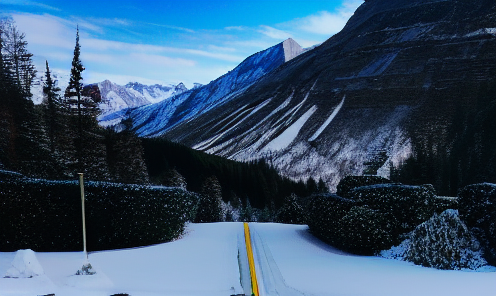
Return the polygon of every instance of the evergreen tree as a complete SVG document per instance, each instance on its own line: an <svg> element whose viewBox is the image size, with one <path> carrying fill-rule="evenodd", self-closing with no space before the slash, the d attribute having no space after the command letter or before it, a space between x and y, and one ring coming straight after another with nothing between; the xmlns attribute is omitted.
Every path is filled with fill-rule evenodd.
<svg viewBox="0 0 496 296"><path fill-rule="evenodd" d="M147 183L149 182L148 172L144 162L143 149L141 141L133 132L126 130L117 133L112 129L107 129L106 132L105 138L107 161L112 180L116 182L140 184ZM171 183L163 185L170 186L177 186L186 189L186 181L175 169L170 178Z"/></svg>
<svg viewBox="0 0 496 296"><path fill-rule="evenodd" d="M215 176L211 176L204 181L201 192L199 205L196 217L195 222L199 223L212 222L218 222L222 221L222 189L219 182Z"/></svg>
<svg viewBox="0 0 496 296"><path fill-rule="evenodd" d="M2 20L0 24L4 42L3 49L5 53L5 60L10 66L13 72L15 82L25 97L31 97L30 88L33 80L36 74L35 66L32 62L32 54L27 51L27 42L25 39L25 34L18 31L18 30L13 19L10 18Z"/></svg>
<svg viewBox="0 0 496 296"><path fill-rule="evenodd" d="M31 59L31 55L26 51L27 43L24 39L24 34L18 31L12 19L3 19L0 23L0 42L1 46L0 79L2 114L1 126L2 134L0 141L0 148L2 152L2 162L7 169L19 171L29 176L44 177L50 174L51 167L50 162L51 157L48 148L48 143L40 114L30 99L30 87L35 71Z"/></svg>
<svg viewBox="0 0 496 296"><path fill-rule="evenodd" d="M292 193L286 198L283 205L280 209L277 216L277 221L281 223L298 224L302 224L306 222L304 215L304 211L302 207L299 203L296 195Z"/></svg>
<svg viewBox="0 0 496 296"><path fill-rule="evenodd" d="M240 221L245 222L250 222L254 220L253 217L253 213L254 211L252 207L248 198L247 198L245 203L245 207L242 210L240 214Z"/></svg>
<svg viewBox="0 0 496 296"><path fill-rule="evenodd" d="M74 159L69 160L69 170L71 175L81 172L85 173L90 179L97 180L110 180L110 175L107 163L107 156L104 132L98 125L96 118L98 111L98 104L91 96L85 96L82 82L83 78L81 73L85 70L80 59L79 30L77 27L76 38L76 42L72 64L70 80L64 95L64 100L69 116L68 118L69 130L74 141L74 152L66 154Z"/></svg>
<svg viewBox="0 0 496 296"><path fill-rule="evenodd" d="M58 93L61 90L55 84L51 77L48 61L46 61L46 70L45 75L46 79L43 86L44 101L43 101L45 112L45 119L47 126L47 130L50 141L50 149L53 154L55 151L55 143L56 141L55 136L57 132L61 129L59 122L59 109L61 108L61 104L60 99Z"/></svg>
<svg viewBox="0 0 496 296"><path fill-rule="evenodd" d="M319 180L317 186L318 189L317 189L319 193L325 193L329 192L329 191L326 184L325 183L322 179L323 178L319 178Z"/></svg>

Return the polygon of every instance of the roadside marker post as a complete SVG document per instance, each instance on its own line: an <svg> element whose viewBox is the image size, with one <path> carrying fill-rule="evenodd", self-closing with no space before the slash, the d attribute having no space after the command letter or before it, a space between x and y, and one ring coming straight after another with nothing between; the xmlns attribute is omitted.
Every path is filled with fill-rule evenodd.
<svg viewBox="0 0 496 296"><path fill-rule="evenodd" d="M84 252L85 260L88 261L88 257L86 245L86 234L85 215L85 203L84 186L83 173L78 173L79 177L79 182L81 195L82 209L82 214L83 234L83 238Z"/></svg>

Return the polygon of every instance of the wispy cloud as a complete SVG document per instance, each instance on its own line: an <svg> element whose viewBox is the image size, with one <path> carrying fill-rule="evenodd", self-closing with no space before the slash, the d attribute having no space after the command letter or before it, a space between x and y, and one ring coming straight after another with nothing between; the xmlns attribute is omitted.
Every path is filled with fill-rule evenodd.
<svg viewBox="0 0 496 296"><path fill-rule="evenodd" d="M161 24L149 23L143 23L145 24L154 26L159 27L175 30L182 31L190 33L195 33L195 31L191 29L177 26Z"/></svg>
<svg viewBox="0 0 496 296"><path fill-rule="evenodd" d="M2 0L2 4L7 5L29 6L32 6L44 9L52 10L56 11L60 11L60 9L52 6L37 2L33 1L19 0Z"/></svg>
<svg viewBox="0 0 496 296"><path fill-rule="evenodd" d="M223 29L230 31L232 30L237 31L242 31L247 30L250 28L243 26L228 26L230 27L226 27Z"/></svg>
<svg viewBox="0 0 496 296"><path fill-rule="evenodd" d="M281 27L288 28L289 30L302 31L314 34L330 36L339 32L345 25L348 20L353 14L357 7L363 3L363 0L347 0L342 3L342 5L332 12L326 11L322 11L312 15L302 18L300 18L281 24Z"/></svg>
<svg viewBox="0 0 496 296"><path fill-rule="evenodd" d="M269 26L263 25L261 25L260 28L259 32L271 38L276 39L285 39L293 37L292 34L289 33L285 31L274 28Z"/></svg>
<svg viewBox="0 0 496 296"><path fill-rule="evenodd" d="M138 53L131 53L130 58L138 62L157 66L172 67L193 67L196 65L195 61L181 58L172 58L165 56L148 54Z"/></svg>

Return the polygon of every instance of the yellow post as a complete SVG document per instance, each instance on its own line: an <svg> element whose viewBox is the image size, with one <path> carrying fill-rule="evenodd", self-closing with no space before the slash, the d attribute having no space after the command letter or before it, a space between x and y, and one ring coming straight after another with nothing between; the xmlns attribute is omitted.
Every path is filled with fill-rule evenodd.
<svg viewBox="0 0 496 296"><path fill-rule="evenodd" d="M86 235L85 216L85 205L84 188L83 173L78 173L79 175L79 181L81 193L82 209L82 213L83 233L83 237L84 251L84 255L87 262L88 260L88 258L86 246Z"/></svg>
<svg viewBox="0 0 496 296"><path fill-rule="evenodd" d="M248 223L244 222L244 230L246 246L248 259L250 270L252 287L252 291L253 295L258 296L259 296L259 292L258 285L255 268L254 259L252 249L250 233Z"/></svg>

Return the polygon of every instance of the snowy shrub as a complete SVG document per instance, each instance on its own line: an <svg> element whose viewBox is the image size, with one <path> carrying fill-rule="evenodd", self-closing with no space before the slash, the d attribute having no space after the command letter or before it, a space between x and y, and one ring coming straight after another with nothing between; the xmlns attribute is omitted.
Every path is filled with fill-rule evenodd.
<svg viewBox="0 0 496 296"><path fill-rule="evenodd" d="M460 217L471 230L474 235L478 238L482 245L484 250L484 255L487 261L492 265L496 265L496 184L486 183L480 183L467 186L459 190L458 199Z"/></svg>
<svg viewBox="0 0 496 296"><path fill-rule="evenodd" d="M385 178L378 176L347 176L341 180L337 186L337 190L336 194L341 197L350 198L350 193L354 188L371 185L380 184L384 184L391 183L391 181Z"/></svg>
<svg viewBox="0 0 496 296"><path fill-rule="evenodd" d="M372 255L383 249L390 247L392 244L392 238L390 229L391 225L388 218L378 211L370 209L366 206L354 206L348 211L346 215L341 218L339 222L340 227L338 231L340 237L336 246L343 250L356 254L367 255Z"/></svg>
<svg viewBox="0 0 496 296"><path fill-rule="evenodd" d="M322 194L320 195L315 195L310 198L306 210L307 214L307 223L312 234L329 244L337 246L339 244L341 237L340 232L341 228L340 223L341 218L345 216L355 203L354 201L330 194Z"/></svg>
<svg viewBox="0 0 496 296"><path fill-rule="evenodd" d="M87 239L88 250L112 249L145 245L172 240L182 234L186 220L191 218L196 199L191 193L178 188L159 187L99 182L85 182ZM0 180L0 224L3 228L0 232L0 250L7 251L29 248L39 251L47 251L78 250L82 249L82 230L80 189L77 181L55 181L25 178L16 180Z"/></svg>
<svg viewBox="0 0 496 296"><path fill-rule="evenodd" d="M280 223L297 224L305 224L306 220L304 211L302 207L298 202L298 198L294 193L286 197L282 206L278 212L276 221Z"/></svg>
<svg viewBox="0 0 496 296"><path fill-rule="evenodd" d="M391 230L394 237L398 237L400 234L412 231L416 226L430 218L434 212L435 193L429 187L419 186L414 186L395 184L379 184L355 188L349 193L359 205L366 205L372 209L380 212L390 217L390 222L393 226Z"/></svg>
<svg viewBox="0 0 496 296"><path fill-rule="evenodd" d="M476 238L472 235L467 227L459 217L457 210L449 209L440 214L434 214L432 218L416 227L413 231L408 234L408 239L403 242L400 249L403 250L403 254L398 254L398 257L403 257L403 260L410 261L418 265L443 269L455 269L457 270L467 268L476 269L488 263L483 259L480 245Z"/></svg>

